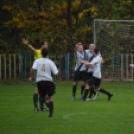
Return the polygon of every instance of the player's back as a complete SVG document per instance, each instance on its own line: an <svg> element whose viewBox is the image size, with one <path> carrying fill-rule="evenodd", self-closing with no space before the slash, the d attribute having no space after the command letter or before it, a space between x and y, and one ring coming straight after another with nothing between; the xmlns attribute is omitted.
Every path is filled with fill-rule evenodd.
<svg viewBox="0 0 134 134"><path fill-rule="evenodd" d="M101 60L102 60L100 56L99 55L95 57L94 58L91 62L90 64L91 64L94 70L93 72L93 76L98 77L96 78L101 78Z"/></svg>
<svg viewBox="0 0 134 134"><path fill-rule="evenodd" d="M59 73L58 72L58 70L55 64L54 63L54 62L47 58L40 58L35 61L35 65L37 69L37 75L36 80L37 82L42 80L43 82L43 80L46 81L52 81L52 79L51 72L55 74Z"/></svg>

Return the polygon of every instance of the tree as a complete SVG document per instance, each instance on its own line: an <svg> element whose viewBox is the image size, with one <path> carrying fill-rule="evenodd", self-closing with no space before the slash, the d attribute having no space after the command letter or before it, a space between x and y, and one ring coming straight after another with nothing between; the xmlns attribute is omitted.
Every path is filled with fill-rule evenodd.
<svg viewBox="0 0 134 134"><path fill-rule="evenodd" d="M74 49L75 42L82 41L86 47L88 43L93 42L93 19L134 19L134 11L133 7L134 3L132 0L113 0L109 1L105 0L51 0L24 0L26 1L18 0L2 0L0 4L0 14L1 18L0 25L1 29L0 34L0 44L3 49L1 51L13 52L18 50L20 47L20 51L25 51L25 47L21 45L21 37L26 36L35 47L37 47L37 41L41 39L45 39L49 42L51 51L56 52L72 52Z"/></svg>

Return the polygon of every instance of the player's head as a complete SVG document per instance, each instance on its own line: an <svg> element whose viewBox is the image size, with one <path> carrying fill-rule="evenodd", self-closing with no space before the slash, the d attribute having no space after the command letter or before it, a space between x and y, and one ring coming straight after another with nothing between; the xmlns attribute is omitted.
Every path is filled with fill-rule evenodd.
<svg viewBox="0 0 134 134"><path fill-rule="evenodd" d="M78 51L81 52L83 51L83 46L84 45L80 44L78 46Z"/></svg>
<svg viewBox="0 0 134 134"><path fill-rule="evenodd" d="M78 51L78 46L82 44L83 43L80 42L76 43L75 50L76 51Z"/></svg>
<svg viewBox="0 0 134 134"><path fill-rule="evenodd" d="M40 48L40 49L47 48L48 48L48 43L45 41L43 40L38 43L38 44Z"/></svg>
<svg viewBox="0 0 134 134"><path fill-rule="evenodd" d="M94 56L98 55L100 53L99 49L95 48L93 52Z"/></svg>
<svg viewBox="0 0 134 134"><path fill-rule="evenodd" d="M48 50L45 48L43 48L42 51L42 55L43 57L47 57L48 53Z"/></svg>
<svg viewBox="0 0 134 134"><path fill-rule="evenodd" d="M94 46L96 45L92 43L90 44L89 45L89 49L92 53L93 52L96 46Z"/></svg>

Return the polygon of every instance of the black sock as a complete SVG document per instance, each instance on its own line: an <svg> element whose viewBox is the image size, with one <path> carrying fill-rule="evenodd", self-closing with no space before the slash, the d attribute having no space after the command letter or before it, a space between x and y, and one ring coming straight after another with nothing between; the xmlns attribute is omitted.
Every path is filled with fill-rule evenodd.
<svg viewBox="0 0 134 134"><path fill-rule="evenodd" d="M44 97L39 96L40 108L42 111L44 108Z"/></svg>
<svg viewBox="0 0 134 134"><path fill-rule="evenodd" d="M82 85L81 88L81 93L82 95L85 89L85 86Z"/></svg>
<svg viewBox="0 0 134 134"><path fill-rule="evenodd" d="M83 100L85 100L87 97L89 90L90 89L85 89Z"/></svg>
<svg viewBox="0 0 134 134"><path fill-rule="evenodd" d="M33 94L33 100L34 108L38 108L38 103L37 105L38 101L38 94Z"/></svg>
<svg viewBox="0 0 134 134"><path fill-rule="evenodd" d="M96 90L94 88L93 91L94 97L96 94Z"/></svg>
<svg viewBox="0 0 134 134"><path fill-rule="evenodd" d="M100 89L100 93L101 91L102 93L108 95L112 95L110 93L103 89Z"/></svg>
<svg viewBox="0 0 134 134"><path fill-rule="evenodd" d="M76 93L76 85L73 85L72 93L74 97Z"/></svg>
<svg viewBox="0 0 134 134"><path fill-rule="evenodd" d="M49 117L52 117L54 107L54 103L52 102L50 102L49 107L49 113L50 113Z"/></svg>
<svg viewBox="0 0 134 134"><path fill-rule="evenodd" d="M90 88L89 91L89 98L92 98L92 96L94 93L94 88Z"/></svg>

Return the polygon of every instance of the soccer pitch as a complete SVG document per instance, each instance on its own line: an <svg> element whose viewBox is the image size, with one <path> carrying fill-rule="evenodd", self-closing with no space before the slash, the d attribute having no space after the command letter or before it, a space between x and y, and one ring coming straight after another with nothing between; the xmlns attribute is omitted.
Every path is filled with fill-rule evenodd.
<svg viewBox="0 0 134 134"><path fill-rule="evenodd" d="M133 126L134 122L134 108L133 104L134 100L134 83L115 83L111 82L107 83L102 83L101 87L102 87L108 91L112 92L114 95L111 101L107 101L107 96L103 94L99 93L99 95L96 101L82 102L79 100L80 96L80 85L79 83L76 97L76 101L72 102L71 100L72 90L72 82L56 82L57 89L54 97L53 98L55 106L54 111L53 119L51 120L48 119L48 112L39 112L37 113L33 112L32 96L34 89L34 85L30 84L24 85L1 85L0 88L0 134L59 134L116 134L134 134L134 128Z"/></svg>

